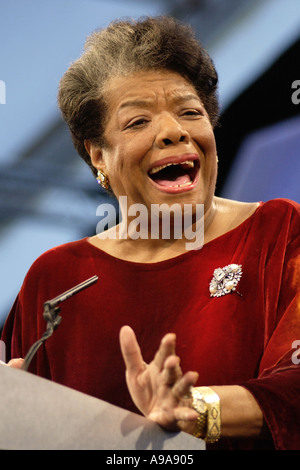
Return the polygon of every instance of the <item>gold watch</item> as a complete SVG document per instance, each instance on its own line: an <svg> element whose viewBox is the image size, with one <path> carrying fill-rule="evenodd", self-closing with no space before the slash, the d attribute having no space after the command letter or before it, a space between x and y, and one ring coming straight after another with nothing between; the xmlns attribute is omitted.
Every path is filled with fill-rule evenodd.
<svg viewBox="0 0 300 470"><path fill-rule="evenodd" d="M199 438L203 438L206 436L207 420L207 413L208 409L203 397L202 393L196 388L195 387L192 391L192 408L196 411L197 411L199 415L197 419L195 428L193 434L195 437Z"/></svg>
<svg viewBox="0 0 300 470"><path fill-rule="evenodd" d="M194 387L192 390L192 397L193 399L192 406L199 414L193 435L199 438L204 438L207 443L215 443L220 439L221 431L220 398L214 390L209 387Z"/></svg>

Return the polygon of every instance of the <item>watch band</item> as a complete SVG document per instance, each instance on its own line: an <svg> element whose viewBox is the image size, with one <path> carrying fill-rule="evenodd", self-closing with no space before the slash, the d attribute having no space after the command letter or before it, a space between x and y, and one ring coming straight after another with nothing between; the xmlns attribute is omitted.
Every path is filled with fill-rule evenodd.
<svg viewBox="0 0 300 470"><path fill-rule="evenodd" d="M204 438L207 443L214 443L219 440L221 433L220 399L216 392L208 387L194 387L192 391L193 402L192 406L199 414L197 421L196 427L194 432L194 436ZM204 407L206 407L206 411L204 411ZM205 424L202 423L205 419ZM200 411L196 408L198 407ZM196 436L196 431L198 435Z"/></svg>
<svg viewBox="0 0 300 470"><path fill-rule="evenodd" d="M207 406L204 400L203 401L203 396L201 392L196 388L193 388L192 393L192 408L196 411L197 411L199 415L197 419L195 428L193 434L195 437L200 438L204 438L206 434L207 422Z"/></svg>

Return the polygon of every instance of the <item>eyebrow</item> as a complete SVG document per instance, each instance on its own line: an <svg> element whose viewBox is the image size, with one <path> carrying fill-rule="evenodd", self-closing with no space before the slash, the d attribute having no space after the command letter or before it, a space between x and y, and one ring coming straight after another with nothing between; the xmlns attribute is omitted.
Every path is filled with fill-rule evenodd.
<svg viewBox="0 0 300 470"><path fill-rule="evenodd" d="M132 99L134 100L129 100L124 102L120 105L119 110L120 110L127 107L143 107L151 105L152 101L153 100L141 99Z"/></svg>
<svg viewBox="0 0 300 470"><path fill-rule="evenodd" d="M180 103L188 101L195 100L199 101L201 104L201 100L199 96L195 94L191 93L189 94L188 94L181 96L174 97L173 101L176 103L180 104Z"/></svg>
<svg viewBox="0 0 300 470"><path fill-rule="evenodd" d="M133 99L124 102L120 105L119 110L123 109L127 107L146 107L151 105L153 100L149 99ZM201 99L195 94L190 93L182 96L175 96L172 100L174 103L179 104L187 101L196 100L200 102L202 105Z"/></svg>

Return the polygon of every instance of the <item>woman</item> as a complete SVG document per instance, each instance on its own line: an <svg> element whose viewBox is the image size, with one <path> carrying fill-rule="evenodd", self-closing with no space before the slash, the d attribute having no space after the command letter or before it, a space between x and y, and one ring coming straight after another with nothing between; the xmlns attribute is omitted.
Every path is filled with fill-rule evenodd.
<svg viewBox="0 0 300 470"><path fill-rule="evenodd" d="M137 22L123 21L111 24L107 29L94 33L87 41L85 52L67 71L60 84L59 105L70 130L76 149L91 167L99 183L119 199L126 198L127 208L138 207L147 209L141 219L139 237L131 231L136 213L129 210L122 214L126 222L99 235L58 247L42 255L32 266L6 323L3 338L12 357L24 357L32 343L43 334L45 325L41 314L43 302L54 297L96 273L99 282L77 296L70 298L63 306L63 323L37 355L32 372L134 411L138 410L168 429L180 429L206 439L209 448L300 448L298 394L300 390L299 367L293 360L293 341L300 338L299 317L299 205L290 201L278 200L265 203L244 203L218 198L214 196L217 174L217 152L213 129L218 120L217 77L212 61L188 28L169 18L149 18ZM201 222L204 227L204 244L201 249L187 250L188 236L183 223L178 237L178 224L185 222L185 206L192 208L191 229ZM162 236L163 216L156 207L177 207L169 217L170 231L168 237ZM121 329L120 338L130 396L126 387L123 361L117 340ZM151 236L150 222L155 220L160 236ZM199 206L204 208L202 217L196 210ZM143 352L142 358L135 334Z"/></svg>

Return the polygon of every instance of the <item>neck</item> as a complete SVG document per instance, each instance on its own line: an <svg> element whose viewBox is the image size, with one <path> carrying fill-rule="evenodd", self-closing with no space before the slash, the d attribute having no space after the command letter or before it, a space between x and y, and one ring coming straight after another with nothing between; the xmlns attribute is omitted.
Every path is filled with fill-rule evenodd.
<svg viewBox="0 0 300 470"><path fill-rule="evenodd" d="M97 236L102 239L110 239L113 244L116 255L123 258L132 259L133 257L138 261L157 261L174 257L188 251L202 248L208 234L209 239L209 231L216 212L216 206L214 200L209 209L204 212L203 205L199 204L193 214L191 212L191 207L186 209L184 213L180 211L171 213L168 209L163 214L152 213L150 218L147 214L138 213L140 214L136 217L126 214L122 214L122 221L119 225Z"/></svg>

